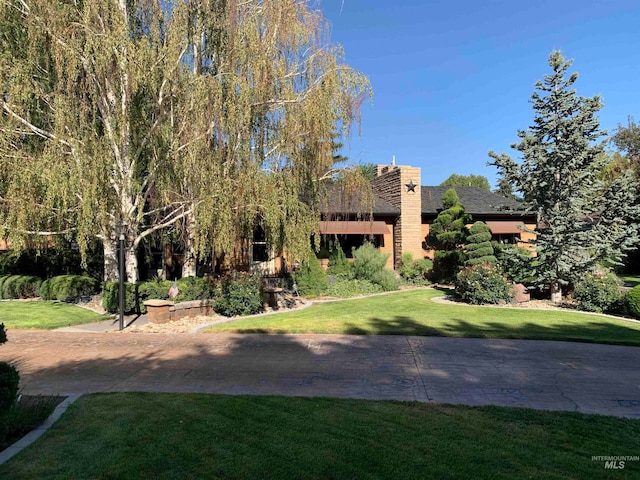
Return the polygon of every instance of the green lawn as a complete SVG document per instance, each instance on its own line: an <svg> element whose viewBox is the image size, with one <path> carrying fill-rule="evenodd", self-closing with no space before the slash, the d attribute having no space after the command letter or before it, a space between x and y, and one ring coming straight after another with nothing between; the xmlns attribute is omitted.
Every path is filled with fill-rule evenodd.
<svg viewBox="0 0 640 480"><path fill-rule="evenodd" d="M359 299L319 304L298 311L243 319L211 327L207 332L274 333L325 333L379 335L425 335L463 337L561 340L631 345L640 345L640 323L628 322L603 316L570 311L539 310L441 304L430 301L433 297L445 295L442 291L431 289L421 289Z"/></svg>
<svg viewBox="0 0 640 480"><path fill-rule="evenodd" d="M434 479L502 479L525 478L558 479L612 478L613 472L604 469L604 462L591 460L592 455L638 455L637 447L640 443L640 421L601 416L497 407L474 407L378 401L250 396L221 396L188 394L112 393L86 396L77 401L41 439L0 468L1 479L60 479L83 478L170 479L178 478L209 479ZM640 462L627 462L623 474L626 479L640 474Z"/></svg>
<svg viewBox="0 0 640 480"><path fill-rule="evenodd" d="M640 285L640 275L625 275L621 277L624 282L624 284L630 287L636 287L634 286Z"/></svg>
<svg viewBox="0 0 640 480"><path fill-rule="evenodd" d="M94 322L107 319L108 317L77 306L61 302L39 301L1 301L0 306L0 323L4 323L7 329L53 329L62 327Z"/></svg>

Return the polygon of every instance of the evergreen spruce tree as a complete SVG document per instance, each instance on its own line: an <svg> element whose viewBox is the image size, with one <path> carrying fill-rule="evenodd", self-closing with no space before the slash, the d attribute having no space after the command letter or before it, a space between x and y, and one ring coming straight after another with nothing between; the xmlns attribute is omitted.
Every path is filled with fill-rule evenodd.
<svg viewBox="0 0 640 480"><path fill-rule="evenodd" d="M578 96L572 87L578 77L577 73L568 73L571 62L564 59L560 51L553 51L548 59L552 72L536 83L531 101L534 111L533 125L518 134L521 141L511 146L522 154L522 163L517 163L505 154L489 153L500 174L520 192L538 217L536 246L537 256L536 276L539 283L550 286L552 301L561 301L561 287L601 262L619 262L623 253L637 241L637 209L633 204L635 188L630 175L624 175L608 183L604 182L599 174L607 157L601 155L605 144L600 140L607 133L600 129L597 113L603 106L599 97L586 98Z"/></svg>
<svg viewBox="0 0 640 480"><path fill-rule="evenodd" d="M494 249L491 242L491 233L487 224L481 221L476 221L469 230L469 235L467 238L467 243L465 247L467 258L464 265L471 266L481 263L489 263L494 264L498 262L494 254Z"/></svg>

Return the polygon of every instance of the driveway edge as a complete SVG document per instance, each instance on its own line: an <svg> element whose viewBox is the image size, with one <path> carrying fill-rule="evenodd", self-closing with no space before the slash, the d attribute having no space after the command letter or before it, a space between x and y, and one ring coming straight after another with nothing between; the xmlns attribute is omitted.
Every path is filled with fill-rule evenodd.
<svg viewBox="0 0 640 480"><path fill-rule="evenodd" d="M67 396L55 409L53 413L49 416L43 424L30 432L12 445L6 448L4 451L0 452L0 466L9 460L15 455L30 445L43 435L45 431L49 429L61 416L73 402L74 402L82 395L78 394L73 394Z"/></svg>

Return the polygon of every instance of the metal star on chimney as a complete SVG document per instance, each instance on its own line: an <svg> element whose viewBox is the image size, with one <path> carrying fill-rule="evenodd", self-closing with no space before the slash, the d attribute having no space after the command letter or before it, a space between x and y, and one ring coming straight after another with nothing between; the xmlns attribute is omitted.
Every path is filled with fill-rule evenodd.
<svg viewBox="0 0 640 480"><path fill-rule="evenodd" d="M415 194L415 188L417 187L416 183L415 185L412 179L411 179L409 183L404 185L407 187L407 192L414 192Z"/></svg>

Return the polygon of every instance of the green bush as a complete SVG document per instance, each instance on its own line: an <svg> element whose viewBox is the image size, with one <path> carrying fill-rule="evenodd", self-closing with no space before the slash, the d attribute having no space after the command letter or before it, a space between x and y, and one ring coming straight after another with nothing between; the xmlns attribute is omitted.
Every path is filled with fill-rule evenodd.
<svg viewBox="0 0 640 480"><path fill-rule="evenodd" d="M348 261L344 252L338 243L335 248L331 253L329 259L329 263L328 267L327 274L340 276L345 275L351 275L352 266L351 262Z"/></svg>
<svg viewBox="0 0 640 480"><path fill-rule="evenodd" d="M41 278L35 276L25 275L13 275L9 276L3 277L0 280L0 299L15 299L34 298L38 296L39 287L42 282Z"/></svg>
<svg viewBox="0 0 640 480"><path fill-rule="evenodd" d="M327 289L327 278L325 273L317 260L313 257L308 261L303 261L299 269L295 272L292 275L297 286L299 294L303 296L318 296L323 294Z"/></svg>
<svg viewBox="0 0 640 480"><path fill-rule="evenodd" d="M264 309L264 299L261 290L261 281L259 276L246 273L239 273L221 280L220 298L215 302L215 311L225 316L248 315L260 312Z"/></svg>
<svg viewBox="0 0 640 480"><path fill-rule="evenodd" d="M364 280L368 280L381 286L384 291L397 290L399 283L395 276L394 272L386 268L386 265L389 255L381 252L370 243L367 243L352 251L354 259L352 274L355 279Z"/></svg>
<svg viewBox="0 0 640 480"><path fill-rule="evenodd" d="M456 294L462 299L472 304L496 304L502 302L509 302L512 298L511 287L506 278L498 267L490 263L484 263L464 268L456 277L455 288Z"/></svg>
<svg viewBox="0 0 640 480"><path fill-rule="evenodd" d="M206 278L196 277L187 277L180 279L177 283L179 292L175 300L177 302L200 300L215 299L218 294L218 285L213 281Z"/></svg>
<svg viewBox="0 0 640 480"><path fill-rule="evenodd" d="M637 285L629 290L626 294L624 298L624 304L626 309L628 313L636 318L640 318L640 285Z"/></svg>
<svg viewBox="0 0 640 480"><path fill-rule="evenodd" d="M119 310L119 282L108 282L104 285L102 306L108 313L117 313ZM126 282L125 285L125 314L140 312L140 306L137 300L137 286L138 285Z"/></svg>
<svg viewBox="0 0 640 480"><path fill-rule="evenodd" d="M0 416L5 413L14 403L17 397L20 377L18 371L11 365L5 362L0 362Z"/></svg>
<svg viewBox="0 0 640 480"><path fill-rule="evenodd" d="M402 255L400 271L400 275L406 283L417 285L424 285L427 281L428 274L433 269L433 263L430 259L426 258L419 259L414 261L411 253L406 253Z"/></svg>
<svg viewBox="0 0 640 480"><path fill-rule="evenodd" d="M456 250L436 250L434 257L432 274L431 275L433 280L437 282L448 283L454 283L456 276L464 262L466 257L463 252Z"/></svg>
<svg viewBox="0 0 640 480"><path fill-rule="evenodd" d="M382 292L383 288L379 285L367 280L347 279L339 279L329 284L326 294L332 297L345 298Z"/></svg>
<svg viewBox="0 0 640 480"><path fill-rule="evenodd" d="M582 310L596 312L607 312L619 310L622 298L621 283L617 276L611 272L599 271L586 273L580 280L575 283L574 294L574 298L578 303L578 307Z"/></svg>
<svg viewBox="0 0 640 480"><path fill-rule="evenodd" d="M0 345L4 343L6 343L7 340L6 331L4 323L1 323L0 326Z"/></svg>
<svg viewBox="0 0 640 480"><path fill-rule="evenodd" d="M51 300L66 301L80 297L92 295L98 292L99 286L99 282L91 277L75 275L62 275L45 280L40 286L39 292L40 296L43 300Z"/></svg>

